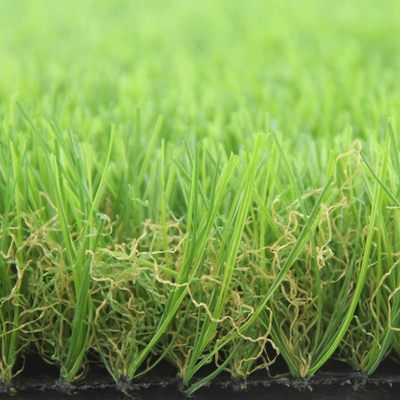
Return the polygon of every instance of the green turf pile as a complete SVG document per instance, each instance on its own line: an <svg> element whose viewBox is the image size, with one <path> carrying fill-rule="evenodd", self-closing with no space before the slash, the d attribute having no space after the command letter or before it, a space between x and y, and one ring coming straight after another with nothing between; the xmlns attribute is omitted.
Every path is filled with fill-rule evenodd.
<svg viewBox="0 0 400 400"><path fill-rule="evenodd" d="M245 377L258 368L272 372L275 359L282 356L294 377L310 377L333 356L370 375L389 354L400 360L400 146L396 124L400 119L400 6L397 1L266 1L212 0L200 1L28 1L5 0L0 8L0 380L9 383L18 372L21 359L33 351L60 368L60 376L69 382L85 376L89 367L88 356L99 359L116 381L145 373L162 359L174 366L189 394L226 369L235 377ZM202 366L214 364L213 374L198 382Z"/></svg>

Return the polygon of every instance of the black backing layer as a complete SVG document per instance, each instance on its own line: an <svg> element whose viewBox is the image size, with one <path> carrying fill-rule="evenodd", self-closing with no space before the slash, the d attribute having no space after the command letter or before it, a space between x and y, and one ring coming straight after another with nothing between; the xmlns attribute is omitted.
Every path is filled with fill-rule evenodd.
<svg viewBox="0 0 400 400"><path fill-rule="evenodd" d="M244 399L259 400L286 400L290 399L303 400L342 400L400 400L400 366L389 360L384 362L376 373L370 376L359 372L352 372L345 363L330 363L309 380L296 379L287 374L280 374L274 377L269 377L265 371L259 371L253 374L246 380L233 380L228 373L222 373L207 385L196 391L192 397L198 400L240 400ZM47 369L36 360L31 360L26 371L15 378L11 386L0 382L0 400L37 400L42 399L51 400L82 399L95 400L106 399L127 400L131 398L141 400L155 399L166 400L178 400L188 398L182 391L181 380L176 376L176 372L167 364L162 365L143 376L132 381L122 381L117 385L104 368L93 367L84 380L70 384L57 377L57 369ZM205 375L211 371L203 371Z"/></svg>

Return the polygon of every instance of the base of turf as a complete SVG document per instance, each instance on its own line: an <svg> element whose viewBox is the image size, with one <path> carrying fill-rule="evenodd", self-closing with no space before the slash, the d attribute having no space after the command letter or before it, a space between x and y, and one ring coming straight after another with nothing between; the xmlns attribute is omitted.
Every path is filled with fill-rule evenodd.
<svg viewBox="0 0 400 400"><path fill-rule="evenodd" d="M255 400L286 400L290 399L307 400L397 400L400 389L400 383L366 383L360 386L355 386L353 379L343 377L342 381L328 384L319 383L302 390L285 384L274 383L268 386L263 383L256 385L249 385L246 389L238 390L228 385L220 385L216 382L209 386L201 388L191 398L199 400L229 399L234 400L250 399ZM55 382L43 382L33 382L28 385L24 385L25 390L17 390L16 394L5 393L0 395L2 400L39 400L43 399L50 400L98 400L102 399L125 400L129 399L142 400L158 399L163 400L183 400L189 398L181 392L176 384L162 385L152 385L133 390L127 395L113 387L97 387L88 384L67 392L60 390L60 386Z"/></svg>
<svg viewBox="0 0 400 400"><path fill-rule="evenodd" d="M250 399L255 400L281 400L285 399L308 400L376 400L386 400L397 399L400 391L400 376L397 372L399 366L389 360L384 362L372 377L359 372L352 372L347 365L337 362L331 362L312 378L308 380L300 380L284 374L271 378L265 375L265 371L259 371L251 375L247 380L232 380L228 374L222 373L209 384L196 391L192 398L199 400L229 399L234 400ZM93 366L85 379L73 384L69 384L57 377L53 368L38 364L36 371L34 365L37 359L32 357L27 363L27 367L21 375L15 378L11 387L0 383L0 396L2 400L49 399L59 400L76 399L114 399L118 400L135 399L145 400L149 399L182 400L188 398L181 390L180 380L175 374L175 370L165 364L142 377L130 382L126 381L117 385L104 369Z"/></svg>

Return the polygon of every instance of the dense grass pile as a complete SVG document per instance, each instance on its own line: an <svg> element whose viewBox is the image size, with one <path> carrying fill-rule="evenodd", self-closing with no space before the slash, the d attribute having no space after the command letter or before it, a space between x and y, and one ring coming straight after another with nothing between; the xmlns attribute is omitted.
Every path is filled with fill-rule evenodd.
<svg viewBox="0 0 400 400"><path fill-rule="evenodd" d="M0 380L10 382L17 373L18 359L36 351L48 362L56 364L65 380L74 381L87 373L89 354L101 360L115 380L136 378L163 359L173 364L190 394L224 369L236 377L245 377L256 369L270 369L277 357L283 357L293 377L310 377L333 356L371 375L388 354L400 358L400 262L400 162L396 123L400 116L400 7L396 1L249 1L122 1L71 2L7 1L0 4L0 284ZM199 369L212 362L216 372L195 384Z"/></svg>

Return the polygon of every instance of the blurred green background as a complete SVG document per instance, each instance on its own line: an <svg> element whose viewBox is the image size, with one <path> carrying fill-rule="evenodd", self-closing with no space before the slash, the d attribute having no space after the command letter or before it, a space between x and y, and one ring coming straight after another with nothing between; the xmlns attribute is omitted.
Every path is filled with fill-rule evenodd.
<svg viewBox="0 0 400 400"><path fill-rule="evenodd" d="M74 124L74 115L84 116L87 120L117 123L131 118L137 106L152 120L160 113L166 114L168 126L179 136L195 133L199 138L205 135L234 134L238 129L243 133L269 129L280 130L292 138L301 133L316 135L335 135L350 127L359 135L363 136L383 125L389 116L399 117L400 111L400 82L398 75L400 64L400 5L399 1L343 0L256 1L247 2L235 0L109 1L37 1L4 0L0 4L0 113L9 115L14 99L20 99L34 115L46 118L56 117L63 128Z"/></svg>

